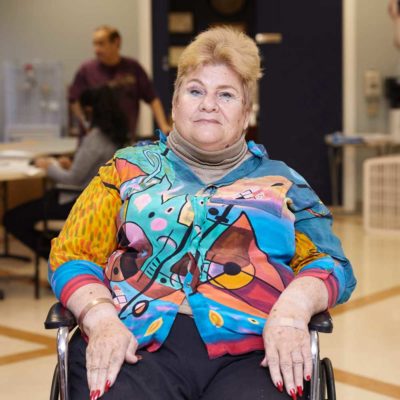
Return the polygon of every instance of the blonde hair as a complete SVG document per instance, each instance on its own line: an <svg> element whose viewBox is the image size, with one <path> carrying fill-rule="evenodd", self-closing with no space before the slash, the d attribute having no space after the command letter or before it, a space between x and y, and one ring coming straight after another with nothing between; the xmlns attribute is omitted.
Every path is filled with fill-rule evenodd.
<svg viewBox="0 0 400 400"><path fill-rule="evenodd" d="M186 75L201 65L214 64L223 64L231 68L238 74L242 82L245 96L244 103L249 108L252 103L254 93L258 79L262 76L260 61L259 51L254 41L247 35L228 26L223 26L209 29L199 34L186 48L182 53L179 60L177 76L175 83L173 98L173 103L176 102L179 90Z"/></svg>

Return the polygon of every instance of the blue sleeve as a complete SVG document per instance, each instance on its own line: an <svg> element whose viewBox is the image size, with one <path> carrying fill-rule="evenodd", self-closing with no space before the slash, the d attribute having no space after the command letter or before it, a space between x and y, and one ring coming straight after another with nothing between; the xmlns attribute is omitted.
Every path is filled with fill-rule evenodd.
<svg viewBox="0 0 400 400"><path fill-rule="evenodd" d="M291 176L288 178L294 183L288 192L289 202L289 207L295 216L296 250L301 254L303 259L298 262L299 267L298 276L313 275L310 271L316 271L320 270L322 276L325 272L327 277L331 274L328 290L334 290L336 299L331 303L342 303L348 300L356 285L356 281L351 264L344 254L340 241L332 232L332 216L329 210L321 201L305 180L295 170L290 170Z"/></svg>
<svg viewBox="0 0 400 400"><path fill-rule="evenodd" d="M61 302L65 306L69 298L79 287L92 283L96 283L103 284L104 275L104 271L101 267L94 263L86 260L73 260L65 263L60 266L54 271L50 268L48 268L48 279L53 290L56 296Z"/></svg>

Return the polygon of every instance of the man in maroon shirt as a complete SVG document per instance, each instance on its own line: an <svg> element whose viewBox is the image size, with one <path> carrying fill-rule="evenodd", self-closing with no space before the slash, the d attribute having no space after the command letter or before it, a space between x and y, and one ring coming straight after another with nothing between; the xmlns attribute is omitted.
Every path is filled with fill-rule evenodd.
<svg viewBox="0 0 400 400"><path fill-rule="evenodd" d="M121 37L117 29L107 26L102 26L95 30L93 36L93 45L96 58L83 63L76 74L73 82L70 88L69 97L73 114L79 119L83 126L87 126L84 114L79 102L79 98L82 92L87 89L108 85L114 87L119 96L121 107L126 114L129 122L130 133L133 140L136 138L136 128L139 111L140 100L143 100L150 105L155 119L160 129L165 133L170 132L170 127L166 119L162 104L155 92L153 85L151 81L142 67L136 60L126 57L120 55Z"/></svg>

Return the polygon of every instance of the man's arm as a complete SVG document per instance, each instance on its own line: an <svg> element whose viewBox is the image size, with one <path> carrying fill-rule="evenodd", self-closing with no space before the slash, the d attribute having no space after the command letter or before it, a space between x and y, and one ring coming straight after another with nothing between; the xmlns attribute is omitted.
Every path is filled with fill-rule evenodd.
<svg viewBox="0 0 400 400"><path fill-rule="evenodd" d="M73 114L78 120L80 123L85 129L86 130L88 130L89 126L82 108L79 102L80 101L75 101L70 104L71 110Z"/></svg>
<svg viewBox="0 0 400 400"><path fill-rule="evenodd" d="M87 74L84 65L82 65L77 72L69 89L69 94L68 98L72 115L77 118L79 123L84 129L84 131L87 131L89 127L83 110L80 104L79 99L82 93L89 88L89 86L86 75Z"/></svg>
<svg viewBox="0 0 400 400"><path fill-rule="evenodd" d="M171 130L171 128L166 118L162 104L159 98L156 97L150 104L152 112L159 128L164 132L162 133L168 134Z"/></svg>

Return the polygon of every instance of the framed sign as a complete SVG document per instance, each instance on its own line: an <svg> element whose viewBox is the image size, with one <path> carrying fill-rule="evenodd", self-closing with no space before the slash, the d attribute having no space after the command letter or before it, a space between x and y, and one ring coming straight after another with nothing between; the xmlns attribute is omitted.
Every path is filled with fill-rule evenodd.
<svg viewBox="0 0 400 400"><path fill-rule="evenodd" d="M173 68L176 68L178 65L179 59L181 55L185 48L185 46L170 46L169 49L168 60L169 58L169 66Z"/></svg>
<svg viewBox="0 0 400 400"><path fill-rule="evenodd" d="M168 27L170 33L192 33L194 28L193 19L193 14L190 12L169 12L168 17Z"/></svg>
<svg viewBox="0 0 400 400"><path fill-rule="evenodd" d="M245 0L210 0L210 5L211 3L212 8L222 15L226 16L230 16L236 14L238 14L243 8L246 2Z"/></svg>

